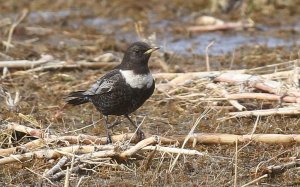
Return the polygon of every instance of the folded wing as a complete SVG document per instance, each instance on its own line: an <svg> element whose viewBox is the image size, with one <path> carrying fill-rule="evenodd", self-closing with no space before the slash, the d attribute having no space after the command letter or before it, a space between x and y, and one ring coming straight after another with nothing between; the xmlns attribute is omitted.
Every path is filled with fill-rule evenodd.
<svg viewBox="0 0 300 187"><path fill-rule="evenodd" d="M68 95L66 99L67 104L78 105L90 102L90 99L92 96L101 95L105 93L108 93L112 91L117 83L122 80L122 76L119 71L120 70L114 70L102 77L93 84L88 90L84 91L79 91L73 92Z"/></svg>

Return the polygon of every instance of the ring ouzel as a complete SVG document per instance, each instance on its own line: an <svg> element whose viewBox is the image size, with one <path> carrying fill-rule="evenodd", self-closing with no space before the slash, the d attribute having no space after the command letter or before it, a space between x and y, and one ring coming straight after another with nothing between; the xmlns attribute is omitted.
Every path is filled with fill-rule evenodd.
<svg viewBox="0 0 300 187"><path fill-rule="evenodd" d="M108 120L108 115L114 115L119 116L124 115L135 128L138 128L136 124L130 119L129 115L143 105L144 102L153 94L155 87L155 82L149 69L148 62L152 52L160 48L157 47L151 47L147 43L141 42L135 42L129 46L125 53L121 63L112 70L99 79L88 89L84 91L78 91L70 93L67 97L66 103L73 105L79 105L90 102L95 106L98 111L102 113L105 117L106 130L108 143L112 142L109 131ZM136 129L140 139L144 139L144 134L140 129Z"/></svg>

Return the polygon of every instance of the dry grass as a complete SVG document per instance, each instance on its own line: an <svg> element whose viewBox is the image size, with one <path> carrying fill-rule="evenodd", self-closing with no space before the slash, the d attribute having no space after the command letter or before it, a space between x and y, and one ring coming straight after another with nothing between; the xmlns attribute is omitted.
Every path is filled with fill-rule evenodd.
<svg viewBox="0 0 300 187"><path fill-rule="evenodd" d="M194 147L188 144L187 148L209 153L207 157L186 155L181 155L176 162L174 160L177 154L170 154L157 151L146 151L120 163L113 159L104 162L100 165L95 164L80 173L69 172L69 186L114 186L118 185L127 186L141 185L150 186L179 186L183 185L224 186L241 186L260 178L256 184L267 185L295 186L300 184L300 172L297 164L283 172L274 174L268 173L271 167L293 162L299 158L298 144L268 144L256 142L237 143L237 147L230 145L211 145L199 144ZM203 4L191 2L187 3L163 1L143 4L130 2L126 5L117 1L102 4L97 1L74 1L51 3L46 1L14 2L6 1L0 10L4 17L7 13L21 14L24 7L28 8L29 12L49 10L53 11L71 7L87 7L90 11L80 14L76 13L62 18L32 22L26 18L15 27L11 37L9 51L5 52L6 45L1 42L6 41L15 19L10 18L10 23L0 28L0 60L39 60L44 53L52 55L54 59L71 64L79 60L91 61L108 50L120 58L128 42L116 39L117 30L134 30L133 23L137 20L143 21L145 37L154 32L158 35L167 31L147 27L148 19L147 15L153 7L158 15L158 19L178 19L173 15L184 16ZM104 135L103 119L91 105L72 107L64 106L63 97L71 91L83 88L107 71L104 69L76 68L67 70L41 71L22 73L18 70L11 69L5 70L0 79L0 85L10 94L12 107L8 107L4 98L0 97L0 128L7 122L15 122L35 128L40 128L55 135L77 135L81 133L98 136ZM156 90L153 96L135 114L137 122L144 120L141 128L147 133L161 136L186 135L190 132L198 117L210 106L212 110L203 118L195 129L195 132L208 133L251 134L252 132L264 134L300 134L299 115L289 115L267 116L257 119L256 117L220 119L235 109L226 101L207 101L207 97L224 97L214 90L207 89L206 85L212 80L204 78L189 82L167 93ZM293 69L292 65L256 69L252 68L298 59L298 46L290 48L279 47L270 49L264 46L244 46L235 50L234 55L209 56L211 70L237 69L251 69L250 74L272 74L275 69L279 72ZM20 163L18 162L0 167L0 184L4 186L11 185L30 185L42 181L45 186L54 185L43 178L43 174L59 160L53 159L33 159ZM167 71L171 73L178 72L205 71L205 55L188 56L161 52L152 58L151 69L156 73ZM116 26L111 34L104 34L94 29L80 26L75 30L71 25L73 20L79 21L96 16L120 18L126 15L132 17L134 21ZM10 130L0 130L0 145L2 149L24 144L33 138ZM248 99L241 102L249 109L261 109L278 107L280 103ZM266 19L265 13L256 13L260 6L250 5L245 13L252 16L258 21ZM296 6L285 5L286 9L275 9L277 15L289 16L297 13ZM126 121L121 118L121 125L113 130L115 135L131 132ZM233 85L217 85L231 93L235 93L241 89ZM176 25L166 29L176 35L185 35ZM277 75L270 79L288 82L290 78ZM225 19L236 18L239 13L234 12L229 15L223 15ZM293 33L297 36L297 31L274 34L288 36ZM64 184L64 180L52 182L59 187ZM20 96L19 102L13 102L17 92ZM278 25L280 21L271 19L271 24ZM291 21L298 16L291 16L285 19ZM157 83L166 83L161 79L157 79ZM274 8L284 6L275 3ZM55 144L45 148L56 148ZM171 173L169 168L175 162ZM266 8L273 10L270 4ZM127 7L133 7L129 12ZM268 177L262 177L267 173Z"/></svg>

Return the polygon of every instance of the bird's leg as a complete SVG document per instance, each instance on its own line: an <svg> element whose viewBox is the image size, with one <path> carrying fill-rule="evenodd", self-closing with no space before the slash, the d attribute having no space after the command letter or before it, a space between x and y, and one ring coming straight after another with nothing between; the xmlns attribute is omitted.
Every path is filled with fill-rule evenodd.
<svg viewBox="0 0 300 187"><path fill-rule="evenodd" d="M120 120L119 122L118 117L109 127L108 125L108 129L111 129L120 124Z"/></svg>
<svg viewBox="0 0 300 187"><path fill-rule="evenodd" d="M108 121L108 116L105 116L105 122L106 128L107 142L105 143L109 144L112 143L111 134L110 136Z"/></svg>
<svg viewBox="0 0 300 187"><path fill-rule="evenodd" d="M139 134L139 139L142 140L146 137L145 136L144 134L138 127L131 119L127 113L126 115L124 115L130 122L132 126L134 126L137 130L138 136Z"/></svg>
<svg viewBox="0 0 300 187"><path fill-rule="evenodd" d="M283 99L287 96L289 96L285 93L284 95L280 96L279 105L281 107L282 107Z"/></svg>

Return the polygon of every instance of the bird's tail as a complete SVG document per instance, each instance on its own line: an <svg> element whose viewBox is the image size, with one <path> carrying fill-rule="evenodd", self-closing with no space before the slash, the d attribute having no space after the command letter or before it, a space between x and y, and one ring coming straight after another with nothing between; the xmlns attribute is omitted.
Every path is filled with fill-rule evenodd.
<svg viewBox="0 0 300 187"><path fill-rule="evenodd" d="M66 103L73 105L79 105L89 102L89 99L86 94L85 96L84 93L86 91L77 91L75 92L71 92L65 99Z"/></svg>

